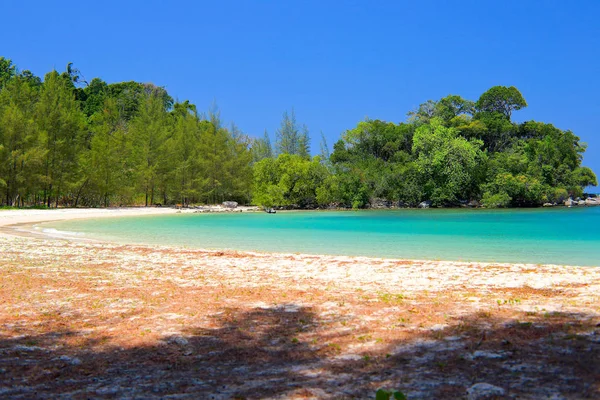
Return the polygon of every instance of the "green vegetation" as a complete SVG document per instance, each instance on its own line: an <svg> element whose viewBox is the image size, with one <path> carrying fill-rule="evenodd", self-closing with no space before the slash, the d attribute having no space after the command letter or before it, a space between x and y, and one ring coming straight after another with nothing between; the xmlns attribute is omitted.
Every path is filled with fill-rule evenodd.
<svg viewBox="0 0 600 400"><path fill-rule="evenodd" d="M320 156L311 158L309 128L298 123L294 111L284 113L273 146L266 130L261 138L249 138L234 125L224 126L215 107L204 115L190 101L177 102L161 87L136 82L106 83L97 77L86 83L71 63L64 72L50 71L42 80L28 71L19 71L8 58L0 58L0 206L91 206L214 203L231 200L271 207L308 208L334 206L360 208L378 204L414 207L425 200L436 206L456 206L474 200L487 207L538 206L546 202L563 202L570 197L580 197L585 186L598 184L594 172L580 164L586 146L570 131L563 131L550 124L533 121L517 123L510 120L514 112L528 105L516 87L496 86L483 93L476 103L453 94L437 101L429 100L410 113L406 122L396 123L368 119L343 133L331 151L321 133Z"/></svg>
<svg viewBox="0 0 600 400"><path fill-rule="evenodd" d="M181 203L213 203L231 199L247 204L251 199L252 169L251 139L232 125L227 128L222 125L218 111L212 110L205 116L198 113L195 106L187 101L177 104L162 87L134 82L108 84L97 77L88 84L82 84L78 71L69 64L65 73L50 72L41 80L28 71L19 72L9 60L0 57L0 190L3 194L0 204L15 206L41 205L54 206L104 206L128 204L143 205Z"/></svg>
<svg viewBox="0 0 600 400"><path fill-rule="evenodd" d="M392 399L397 400L406 400L407 398L405 394L403 392L392 390L379 389L376 393L375 399L378 400L388 400Z"/></svg>

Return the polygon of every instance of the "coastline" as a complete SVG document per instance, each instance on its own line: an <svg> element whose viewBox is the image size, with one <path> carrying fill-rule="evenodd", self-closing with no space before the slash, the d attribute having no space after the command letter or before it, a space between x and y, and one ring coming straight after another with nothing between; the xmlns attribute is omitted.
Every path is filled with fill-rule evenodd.
<svg viewBox="0 0 600 400"><path fill-rule="evenodd" d="M42 210L32 209L6 210L0 210L0 236L49 236L42 233L38 235L34 231L28 230L19 230L14 228L21 226L31 226L35 224L47 222L80 219L128 216L157 215L172 213L176 213L176 210L171 208L142 208L129 207L125 208L77 208L55 209Z"/></svg>
<svg viewBox="0 0 600 400"><path fill-rule="evenodd" d="M132 245L15 235L15 224L34 224L52 220L174 213L175 209L102 209L0 211L0 346L2 377L10 386L0 385L0 394L25 398L36 392L46 395L141 397L151 398L186 393L191 397L307 398L372 397L378 387L399 388L411 398L459 398L473 383L486 382L502 388L513 397L573 396L578 398L600 394L597 378L600 343L597 332L600 321L600 269L595 267L385 259L379 258L202 250L168 246ZM192 380L200 373L202 382Z"/></svg>

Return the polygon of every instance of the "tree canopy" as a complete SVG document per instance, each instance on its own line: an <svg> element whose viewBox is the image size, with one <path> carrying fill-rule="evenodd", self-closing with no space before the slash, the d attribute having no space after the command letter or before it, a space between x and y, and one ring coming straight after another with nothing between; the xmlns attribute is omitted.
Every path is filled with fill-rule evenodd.
<svg viewBox="0 0 600 400"><path fill-rule="evenodd" d="M338 206L360 208L383 204L414 207L424 200L436 206L454 206L476 201L488 206L538 206L546 202L561 202L570 197L582 196L585 186L598 184L593 170L581 165L586 146L571 130L562 130L549 123L535 121L515 122L511 120L514 112L528 105L516 87L493 86L475 102L453 94L437 100L428 100L409 113L406 121L396 122L368 119L343 132L331 151L322 133L318 157L311 157L309 128L297 121L294 109L284 112L272 144L268 131L257 137L246 136L234 123L224 124L216 107L203 114L189 101L176 101L164 88L149 83L129 82L108 83L97 77L86 82L71 62L63 72L51 71L41 79L29 71L20 71L9 58L0 57L0 180L1 204L23 206L91 206L214 203L230 200L261 205L306 208Z"/></svg>

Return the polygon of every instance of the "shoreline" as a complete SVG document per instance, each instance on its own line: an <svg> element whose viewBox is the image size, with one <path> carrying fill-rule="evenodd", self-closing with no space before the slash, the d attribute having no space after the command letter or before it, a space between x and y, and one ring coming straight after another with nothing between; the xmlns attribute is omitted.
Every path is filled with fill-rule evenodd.
<svg viewBox="0 0 600 400"><path fill-rule="evenodd" d="M119 242L102 239L85 237L62 233L54 234L35 229L36 225L55 222L81 219L114 218L133 216L151 216L155 215L205 213L209 214L228 213L232 211L200 212L194 209L183 209L147 207L117 207L115 208L75 208L40 210L0 210L0 237L21 237L45 240L63 240L76 242L101 243L125 246L141 246L170 249L180 249L184 251L219 252L241 256L246 255L250 256L259 255L315 257L357 260L369 260L387 262L443 263L489 265L508 267L514 266L588 268L600 268L592 265L562 264L535 263L529 262L505 262L466 260L423 259L412 259L406 258L332 254L247 250L193 247L164 244L126 242ZM241 207L239 211L232 212L255 212L252 207ZM313 210L282 210L282 212L300 212ZM374 209L370 211L385 211L378 209ZM321 211L332 211L330 210L317 210Z"/></svg>
<svg viewBox="0 0 600 400"><path fill-rule="evenodd" d="M36 224L69 220L97 218L106 218L126 216L161 215L178 212L177 210L169 208L138 208L128 207L126 208L73 208L41 210L32 209L8 210L0 210L0 236L15 236L45 238L57 238L50 235L30 229L19 230L18 227L32 227ZM64 239L71 239L75 240L78 238L62 237Z"/></svg>

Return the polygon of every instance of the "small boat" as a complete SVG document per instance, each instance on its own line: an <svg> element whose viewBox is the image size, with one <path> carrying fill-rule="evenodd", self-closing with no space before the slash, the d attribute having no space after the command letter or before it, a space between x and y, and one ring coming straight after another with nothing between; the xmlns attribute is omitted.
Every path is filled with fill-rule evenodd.
<svg viewBox="0 0 600 400"><path fill-rule="evenodd" d="M275 214L276 212L277 211L272 208L267 208L269 209L265 209L265 213L266 212L270 214Z"/></svg>

